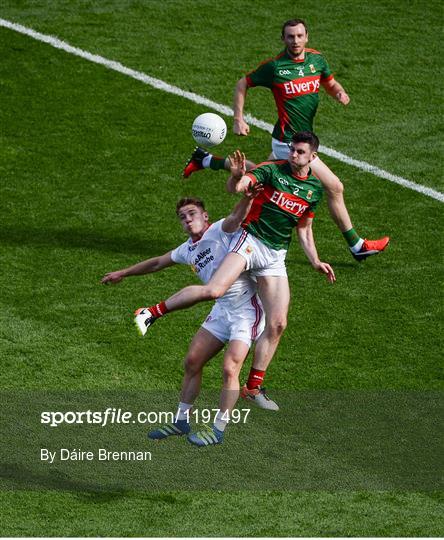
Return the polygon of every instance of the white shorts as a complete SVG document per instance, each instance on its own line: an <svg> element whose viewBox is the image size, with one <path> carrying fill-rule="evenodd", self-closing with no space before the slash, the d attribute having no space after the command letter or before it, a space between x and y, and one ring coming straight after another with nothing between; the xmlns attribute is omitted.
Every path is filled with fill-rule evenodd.
<svg viewBox="0 0 444 540"><path fill-rule="evenodd" d="M290 143L280 141L274 138L272 138L272 155L274 159L279 160L288 159L289 153L289 145ZM319 158L317 156L313 161L314 163L314 161Z"/></svg>
<svg viewBox="0 0 444 540"><path fill-rule="evenodd" d="M250 274L254 276L277 276L286 277L287 273L285 263L285 259L287 252L285 249L277 250L270 248L254 236L245 230L241 229L233 238L229 248L230 252L239 253L246 261L246 270L250 271Z"/></svg>
<svg viewBox="0 0 444 540"><path fill-rule="evenodd" d="M289 145L290 143L280 141L274 138L272 138L272 154L274 159L279 160L287 159L289 155Z"/></svg>
<svg viewBox="0 0 444 540"><path fill-rule="evenodd" d="M263 308L258 296L254 295L251 299L234 310L230 308L230 303L226 305L217 301L202 326L204 328L223 343L235 340L239 340L245 343L250 347L252 343L261 335L265 326L265 317Z"/></svg>

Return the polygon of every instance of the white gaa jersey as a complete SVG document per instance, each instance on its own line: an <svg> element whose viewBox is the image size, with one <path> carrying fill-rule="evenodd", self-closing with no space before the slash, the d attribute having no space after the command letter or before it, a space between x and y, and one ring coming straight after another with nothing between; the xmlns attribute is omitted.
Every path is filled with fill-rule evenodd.
<svg viewBox="0 0 444 540"><path fill-rule="evenodd" d="M191 238L172 251L171 255L173 262L191 265L194 271L203 283L207 283L218 268L229 251L229 245L235 233L227 233L222 230L223 218L209 227L205 232L201 239L193 243ZM222 297L217 300L218 303L227 304L229 302L232 307L237 307L249 300L257 292L256 283L247 272L243 272Z"/></svg>

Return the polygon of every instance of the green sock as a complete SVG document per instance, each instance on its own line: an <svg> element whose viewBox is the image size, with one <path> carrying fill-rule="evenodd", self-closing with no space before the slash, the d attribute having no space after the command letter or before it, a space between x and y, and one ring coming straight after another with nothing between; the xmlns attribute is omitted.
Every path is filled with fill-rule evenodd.
<svg viewBox="0 0 444 540"><path fill-rule="evenodd" d="M351 248L357 244L361 239L361 238L355 230L354 228L342 233L349 247Z"/></svg>
<svg viewBox="0 0 444 540"><path fill-rule="evenodd" d="M210 168L213 170L221 170L225 168L225 162L226 158L222 157L212 156L211 159L210 164Z"/></svg>

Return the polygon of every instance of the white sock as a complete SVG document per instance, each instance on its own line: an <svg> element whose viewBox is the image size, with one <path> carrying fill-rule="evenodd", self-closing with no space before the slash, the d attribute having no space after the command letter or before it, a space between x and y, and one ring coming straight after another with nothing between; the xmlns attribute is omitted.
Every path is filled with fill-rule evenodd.
<svg viewBox="0 0 444 540"><path fill-rule="evenodd" d="M176 414L175 421L182 420L189 420L189 412L193 405L194 404L183 403L185 402L179 402L178 409Z"/></svg>
<svg viewBox="0 0 444 540"><path fill-rule="evenodd" d="M203 158L202 161L202 165L204 168L208 168L210 167L210 163L213 156L212 154L209 154Z"/></svg>
<svg viewBox="0 0 444 540"><path fill-rule="evenodd" d="M227 425L228 421L227 417L229 416L227 411L223 411L225 412L219 411L216 415L214 423L214 426L220 431L224 432L225 429Z"/></svg>
<svg viewBox="0 0 444 540"><path fill-rule="evenodd" d="M358 253L362 247L363 243L364 245L364 240L361 238L355 245L349 248L353 253Z"/></svg>

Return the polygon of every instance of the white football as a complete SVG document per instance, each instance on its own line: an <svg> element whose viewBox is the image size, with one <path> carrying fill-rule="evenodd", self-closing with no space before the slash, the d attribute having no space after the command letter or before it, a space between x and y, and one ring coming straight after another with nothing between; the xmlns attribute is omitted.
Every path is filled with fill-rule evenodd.
<svg viewBox="0 0 444 540"><path fill-rule="evenodd" d="M227 132L227 127L225 121L219 115L212 113L205 113L198 116L194 121L192 127L192 135L195 141L200 145L208 147L212 147L222 143L226 136Z"/></svg>

